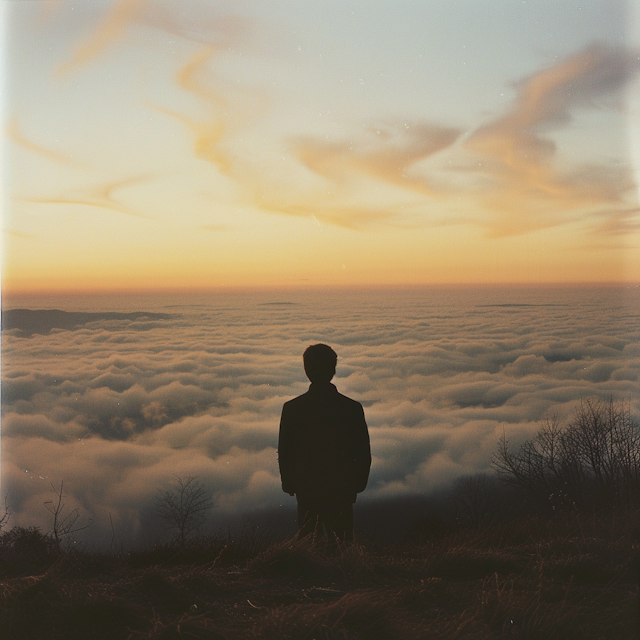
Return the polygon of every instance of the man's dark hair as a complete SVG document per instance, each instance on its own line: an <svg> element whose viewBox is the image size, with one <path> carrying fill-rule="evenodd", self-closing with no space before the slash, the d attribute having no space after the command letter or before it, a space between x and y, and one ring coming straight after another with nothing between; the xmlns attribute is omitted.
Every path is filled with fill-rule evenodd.
<svg viewBox="0 0 640 640"><path fill-rule="evenodd" d="M337 354L332 348L325 344L316 344L308 347L303 354L304 369L307 376L312 383L316 382L320 383L325 382L329 382L335 374L337 362Z"/></svg>

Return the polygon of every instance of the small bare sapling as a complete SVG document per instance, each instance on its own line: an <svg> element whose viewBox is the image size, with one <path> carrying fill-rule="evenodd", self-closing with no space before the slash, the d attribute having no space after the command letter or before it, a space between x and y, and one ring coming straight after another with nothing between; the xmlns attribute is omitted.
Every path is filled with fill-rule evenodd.
<svg viewBox="0 0 640 640"><path fill-rule="evenodd" d="M166 527L175 531L175 537L183 548L190 535L197 532L206 521L209 510L215 506L203 484L199 481L197 476L189 476L185 478L176 476L174 485L170 489L159 490L156 498L155 511L159 518L164 521Z"/></svg>
<svg viewBox="0 0 640 640"><path fill-rule="evenodd" d="M53 515L53 520L52 527L47 535L51 536L55 543L56 551L61 552L63 542L68 541L74 541L74 535L78 532L87 529L92 523L92 519L87 523L79 523L80 515L80 511L77 507L69 512L65 513L65 506L63 490L63 480L58 488L51 483L51 487L55 495L55 499L44 502L45 508Z"/></svg>
<svg viewBox="0 0 640 640"><path fill-rule="evenodd" d="M10 510L8 504L8 494L6 494L4 498L4 506L0 512L0 531L2 531L7 525L9 521L10 517Z"/></svg>

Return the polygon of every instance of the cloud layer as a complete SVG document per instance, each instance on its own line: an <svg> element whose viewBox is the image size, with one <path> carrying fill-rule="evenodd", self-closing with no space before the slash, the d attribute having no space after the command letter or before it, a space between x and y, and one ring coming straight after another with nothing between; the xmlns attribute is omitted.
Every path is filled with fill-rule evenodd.
<svg viewBox="0 0 640 640"><path fill-rule="evenodd" d="M103 317L72 330L56 329L27 338L17 329L3 331L2 485L14 512L14 524L48 524L43 502L51 497L50 483L64 480L70 506L78 506L96 521L91 534L96 540L110 537L110 516L123 539L139 540L149 532L148 513L156 492L175 476L198 475L215 496L217 522L238 513L285 504L292 500L280 491L275 445L282 402L306 390L300 355L308 344L323 340L339 352L337 388L363 402L371 434L374 461L370 484L362 499L424 492L463 473L485 470L503 429L515 442L533 433L547 411L569 420L576 401L593 394L630 400L632 413L639 416L640 330L637 321L638 290L609 288L545 290L420 290L314 294L308 293L233 295L196 299L186 306L155 306L152 311L168 313L163 317Z"/></svg>

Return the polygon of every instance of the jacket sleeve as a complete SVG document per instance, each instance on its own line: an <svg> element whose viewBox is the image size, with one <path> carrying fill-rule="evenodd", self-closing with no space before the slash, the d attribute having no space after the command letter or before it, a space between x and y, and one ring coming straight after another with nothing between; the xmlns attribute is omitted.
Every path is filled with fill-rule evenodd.
<svg viewBox="0 0 640 640"><path fill-rule="evenodd" d="M286 403L283 407L280 424L278 446L278 461L283 491L293 496L296 492L295 471L295 432L290 409Z"/></svg>
<svg viewBox="0 0 640 640"><path fill-rule="evenodd" d="M354 488L357 493L363 492L367 484L372 460L371 455L369 434L362 406L358 403L357 417L355 421L355 437L354 460Z"/></svg>

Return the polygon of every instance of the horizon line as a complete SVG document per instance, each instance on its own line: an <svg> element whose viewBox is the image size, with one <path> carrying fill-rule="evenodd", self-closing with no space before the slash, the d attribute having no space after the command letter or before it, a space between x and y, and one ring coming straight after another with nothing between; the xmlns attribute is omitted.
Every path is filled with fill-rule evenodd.
<svg viewBox="0 0 640 640"><path fill-rule="evenodd" d="M514 281L482 282L466 281L462 282L395 283L337 284L239 285L221 285L205 287L188 286L182 287L129 287L49 289L8 289L4 287L0 290L1 300L22 297L104 296L121 295L158 295L240 293L297 292L328 292L366 290L410 290L445 289L529 288L640 288L640 280L636 281L546 281L528 282Z"/></svg>

